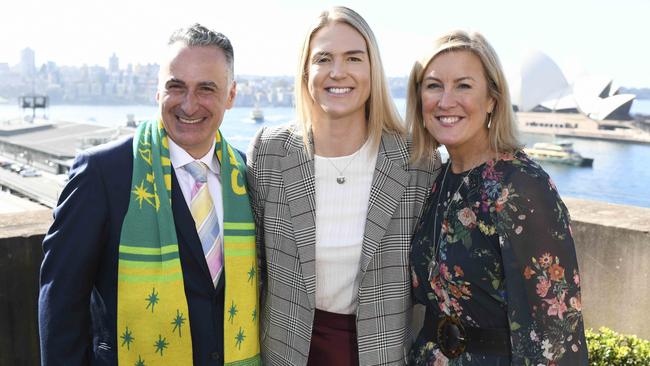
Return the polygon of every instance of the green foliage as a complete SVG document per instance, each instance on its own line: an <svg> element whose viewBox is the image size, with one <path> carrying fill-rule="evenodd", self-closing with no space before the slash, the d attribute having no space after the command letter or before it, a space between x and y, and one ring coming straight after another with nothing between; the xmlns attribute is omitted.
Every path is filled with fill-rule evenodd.
<svg viewBox="0 0 650 366"><path fill-rule="evenodd" d="M644 340L632 335L622 335L602 326L597 332L590 329L586 330L586 336L589 354L589 366L609 366L614 365L645 366L650 365L650 341Z"/></svg>

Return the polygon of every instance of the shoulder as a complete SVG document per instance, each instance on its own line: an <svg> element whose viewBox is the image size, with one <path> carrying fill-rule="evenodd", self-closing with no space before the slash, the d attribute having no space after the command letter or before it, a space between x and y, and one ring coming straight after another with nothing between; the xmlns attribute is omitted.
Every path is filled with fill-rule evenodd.
<svg viewBox="0 0 650 366"><path fill-rule="evenodd" d="M383 151L386 157L402 166L405 170L428 176L436 176L442 161L438 152L429 158L424 158L417 161L411 161L412 141L411 136L400 134L384 132L381 139L380 151Z"/></svg>
<svg viewBox="0 0 650 366"><path fill-rule="evenodd" d="M299 127L295 124L282 124L284 125L269 127L264 127L259 130L254 140L260 144L271 145L277 145L284 146L288 149L302 147L303 143L303 134Z"/></svg>
<svg viewBox="0 0 650 366"><path fill-rule="evenodd" d="M385 132L382 135L379 148L379 153L385 160L390 162L395 167L399 168L391 170L395 175L393 178L397 179L399 175L406 174L408 177L408 186L426 193L433 183L438 172L436 165L436 160L432 159L422 159L418 161L411 161L411 139L407 135ZM440 165L439 159L437 159L437 164Z"/></svg>
<svg viewBox="0 0 650 366"><path fill-rule="evenodd" d="M115 160L132 159L133 153L133 136L123 138L90 148L78 154L82 156L84 155L91 159L102 161L111 160Z"/></svg>
<svg viewBox="0 0 650 366"><path fill-rule="evenodd" d="M497 164L494 165L494 169L502 176L501 180L503 184L508 184L533 188L537 186L552 186L553 190L555 188L549 176L540 165L532 160L522 151L518 151L512 154L505 154L501 156ZM489 168L487 176L490 175Z"/></svg>
<svg viewBox="0 0 650 366"><path fill-rule="evenodd" d="M409 138L401 134L389 132L383 132L381 138L380 145L381 143L380 149L389 159L396 160L402 160L405 162L407 162L410 156L410 143Z"/></svg>
<svg viewBox="0 0 650 366"><path fill-rule="evenodd" d="M500 178L498 186L500 186L499 197L502 201L508 200L517 206L536 207L538 212L544 212L548 210L556 211L557 210L566 211L554 182L542 167L531 159L521 150L516 153L501 159L494 167L494 172L490 171L489 166L483 173L484 179ZM489 180L485 186L489 186Z"/></svg>
<svg viewBox="0 0 650 366"><path fill-rule="evenodd" d="M263 127L257 132L250 145L248 153L248 159L251 160L259 157L268 155L275 156L285 156L294 151L304 149L303 134L299 126L292 124L283 125L271 127Z"/></svg>
<svg viewBox="0 0 650 366"><path fill-rule="evenodd" d="M63 190L59 199L59 207L63 206L66 201L70 202L75 201L93 202L97 205L105 203L100 197L129 197L129 186L131 181L133 166L133 138L124 138L105 144L99 145L83 151L77 155L70 169L68 181ZM64 207L77 207L68 203ZM61 209L57 208L56 212L60 213Z"/></svg>
<svg viewBox="0 0 650 366"><path fill-rule="evenodd" d="M117 140L90 148L81 152L76 156L69 173L69 182L76 181L78 176L95 177L108 180L126 178L130 179L133 166L133 137L129 137Z"/></svg>

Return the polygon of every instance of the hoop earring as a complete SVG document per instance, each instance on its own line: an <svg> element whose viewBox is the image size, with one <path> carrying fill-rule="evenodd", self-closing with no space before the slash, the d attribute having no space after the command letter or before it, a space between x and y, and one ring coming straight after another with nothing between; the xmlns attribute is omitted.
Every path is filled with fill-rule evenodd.
<svg viewBox="0 0 650 366"><path fill-rule="evenodd" d="M490 113L488 113L488 119L487 128L490 129L492 124L492 114Z"/></svg>

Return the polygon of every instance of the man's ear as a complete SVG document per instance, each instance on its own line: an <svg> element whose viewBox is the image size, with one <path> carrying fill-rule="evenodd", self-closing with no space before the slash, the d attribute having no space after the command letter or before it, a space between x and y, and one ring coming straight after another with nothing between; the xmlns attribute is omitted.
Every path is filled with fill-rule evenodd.
<svg viewBox="0 0 650 366"><path fill-rule="evenodd" d="M237 81L233 80L229 90L228 93L228 98L226 108L229 109L233 107L236 96L236 82Z"/></svg>

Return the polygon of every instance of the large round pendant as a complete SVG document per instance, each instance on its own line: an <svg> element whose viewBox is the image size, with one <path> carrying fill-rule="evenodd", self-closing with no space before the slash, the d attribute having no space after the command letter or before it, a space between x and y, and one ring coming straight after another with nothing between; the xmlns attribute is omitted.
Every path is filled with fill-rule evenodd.
<svg viewBox="0 0 650 366"><path fill-rule="evenodd" d="M345 183L345 179L346 180L344 176L338 176L336 179L336 180L338 184L341 184Z"/></svg>

